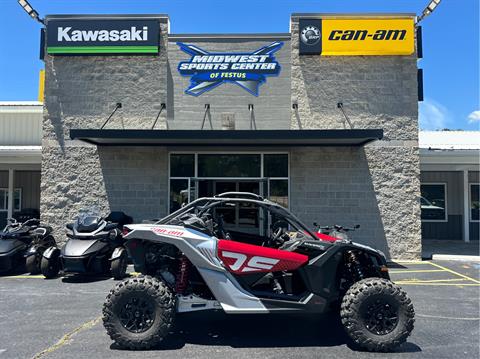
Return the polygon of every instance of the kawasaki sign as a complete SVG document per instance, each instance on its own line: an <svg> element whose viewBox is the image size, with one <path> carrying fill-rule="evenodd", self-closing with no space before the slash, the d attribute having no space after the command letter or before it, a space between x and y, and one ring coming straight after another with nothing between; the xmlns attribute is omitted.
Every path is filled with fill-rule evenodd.
<svg viewBox="0 0 480 359"><path fill-rule="evenodd" d="M67 20L52 20L47 21L47 54L54 54L156 54L159 50L159 20L143 19L128 20L124 19L118 20L79 20L75 19Z"/></svg>

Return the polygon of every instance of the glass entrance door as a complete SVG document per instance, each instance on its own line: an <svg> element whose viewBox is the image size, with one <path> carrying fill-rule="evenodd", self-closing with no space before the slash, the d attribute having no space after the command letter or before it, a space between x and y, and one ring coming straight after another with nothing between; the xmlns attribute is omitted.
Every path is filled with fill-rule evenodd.
<svg viewBox="0 0 480 359"><path fill-rule="evenodd" d="M169 209L170 213L180 208L189 202L201 197L207 197L226 192L250 192L258 194L275 202L285 207L289 206L288 196L289 190L289 162L287 153L210 153L171 153L169 164L170 171L169 188ZM233 211L229 210L229 217L234 226L245 226L252 222L251 209L236 208L234 216ZM243 220L241 214L245 214L247 219Z"/></svg>

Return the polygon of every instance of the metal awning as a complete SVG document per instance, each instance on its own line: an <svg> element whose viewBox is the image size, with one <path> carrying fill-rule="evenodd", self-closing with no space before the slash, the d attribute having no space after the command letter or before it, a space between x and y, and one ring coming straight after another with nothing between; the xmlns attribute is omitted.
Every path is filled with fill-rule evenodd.
<svg viewBox="0 0 480 359"><path fill-rule="evenodd" d="M70 129L70 139L81 140L93 144L104 146L233 146L361 146L373 141L383 139L383 129L308 130L155 130L123 129Z"/></svg>

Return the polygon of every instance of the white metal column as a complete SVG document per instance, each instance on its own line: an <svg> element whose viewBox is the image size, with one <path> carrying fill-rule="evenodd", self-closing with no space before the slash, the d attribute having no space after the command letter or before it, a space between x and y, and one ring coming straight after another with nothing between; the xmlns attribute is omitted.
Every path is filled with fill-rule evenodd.
<svg viewBox="0 0 480 359"><path fill-rule="evenodd" d="M464 227L463 233L464 235L464 239L465 243L470 241L469 236L469 227L470 213L469 192L468 170L463 170L463 195L464 213L463 217Z"/></svg>
<svg viewBox="0 0 480 359"><path fill-rule="evenodd" d="M9 168L8 173L8 193L7 214L7 219L12 218L13 214L13 206L14 200L13 202L14 192L14 170L13 168Z"/></svg>

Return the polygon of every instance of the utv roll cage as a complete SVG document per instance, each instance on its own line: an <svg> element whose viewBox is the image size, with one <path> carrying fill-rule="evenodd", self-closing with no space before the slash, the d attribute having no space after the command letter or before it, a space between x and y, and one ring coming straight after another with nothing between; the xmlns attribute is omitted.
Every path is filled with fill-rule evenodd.
<svg viewBox="0 0 480 359"><path fill-rule="evenodd" d="M199 216L222 203L242 202L256 204L261 207L265 208L274 213L289 220L307 233L314 239L319 239L299 218L280 205L253 193L245 192L226 192L212 197L204 197L196 199L183 207L154 223L157 224L167 224L174 219L178 218L194 209Z"/></svg>

